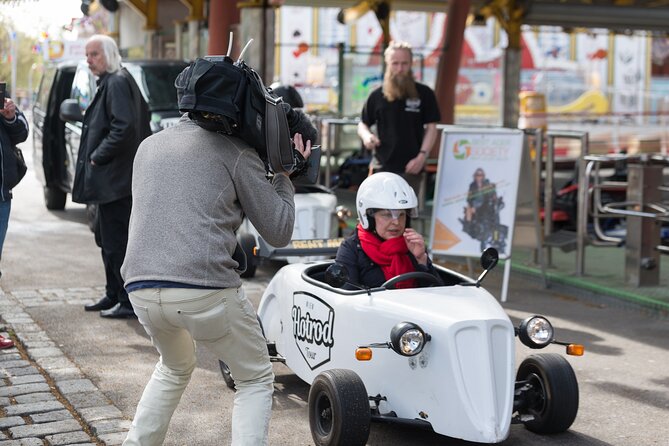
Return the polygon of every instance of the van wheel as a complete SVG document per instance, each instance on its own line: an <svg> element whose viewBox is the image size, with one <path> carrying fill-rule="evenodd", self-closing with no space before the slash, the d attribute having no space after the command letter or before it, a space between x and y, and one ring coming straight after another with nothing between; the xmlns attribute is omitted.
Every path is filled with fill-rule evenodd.
<svg viewBox="0 0 669 446"><path fill-rule="evenodd" d="M46 208L50 210L64 210L66 202L67 194L61 190L47 187L44 187L44 196Z"/></svg>

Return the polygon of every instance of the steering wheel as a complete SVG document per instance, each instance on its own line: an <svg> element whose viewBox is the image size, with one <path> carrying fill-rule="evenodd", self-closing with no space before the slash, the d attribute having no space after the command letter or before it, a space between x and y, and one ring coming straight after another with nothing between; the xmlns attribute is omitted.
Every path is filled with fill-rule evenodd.
<svg viewBox="0 0 669 446"><path fill-rule="evenodd" d="M420 271L414 271L412 272L404 273L396 276L388 280L380 286L387 289L394 289L396 284L403 281L412 279L425 280L430 282L430 285L439 285L441 284L438 278L431 274L426 272Z"/></svg>

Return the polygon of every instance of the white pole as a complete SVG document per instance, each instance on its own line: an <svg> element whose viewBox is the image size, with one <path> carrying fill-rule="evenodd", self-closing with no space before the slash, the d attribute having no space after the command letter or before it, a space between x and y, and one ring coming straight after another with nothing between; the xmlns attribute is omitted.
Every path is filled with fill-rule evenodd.
<svg viewBox="0 0 669 446"><path fill-rule="evenodd" d="M507 298L508 287L511 268L511 259L509 258L505 260L504 272L502 290L501 298L501 302L506 302Z"/></svg>
<svg viewBox="0 0 669 446"><path fill-rule="evenodd" d="M16 95L17 71L17 32L11 29L10 34L11 47L10 51L11 63L11 91L10 95L15 102L17 100Z"/></svg>

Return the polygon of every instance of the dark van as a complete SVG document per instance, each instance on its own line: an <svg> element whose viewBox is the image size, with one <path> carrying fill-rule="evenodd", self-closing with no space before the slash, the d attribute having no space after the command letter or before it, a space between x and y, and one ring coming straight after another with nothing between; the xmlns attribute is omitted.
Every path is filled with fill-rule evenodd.
<svg viewBox="0 0 669 446"><path fill-rule="evenodd" d="M71 192L82 127L82 122L65 122L60 119L59 114L60 104L66 99L77 99L83 114L95 95L96 85L94 77L84 62L64 62L46 67L37 93L33 110L33 134L34 152L33 157L36 174L44 189L45 204L48 209L60 210L65 208L67 194ZM176 77L188 64L184 61L158 60L141 60L137 61L124 61L123 66L133 75L149 106L151 113L151 126L154 133L174 124L179 118L176 90L173 83Z"/></svg>

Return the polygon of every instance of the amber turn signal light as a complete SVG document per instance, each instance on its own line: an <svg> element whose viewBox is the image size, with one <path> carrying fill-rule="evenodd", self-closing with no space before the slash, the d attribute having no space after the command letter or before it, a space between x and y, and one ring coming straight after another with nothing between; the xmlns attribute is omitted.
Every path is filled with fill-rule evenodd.
<svg viewBox="0 0 669 446"><path fill-rule="evenodd" d="M368 361L372 359L372 351L370 348L366 347L360 347L362 348L357 348L355 352L356 359L360 361Z"/></svg>
<svg viewBox="0 0 669 446"><path fill-rule="evenodd" d="M585 349L583 345L577 344L569 344L566 348L566 352L568 355L579 356L583 356Z"/></svg>

